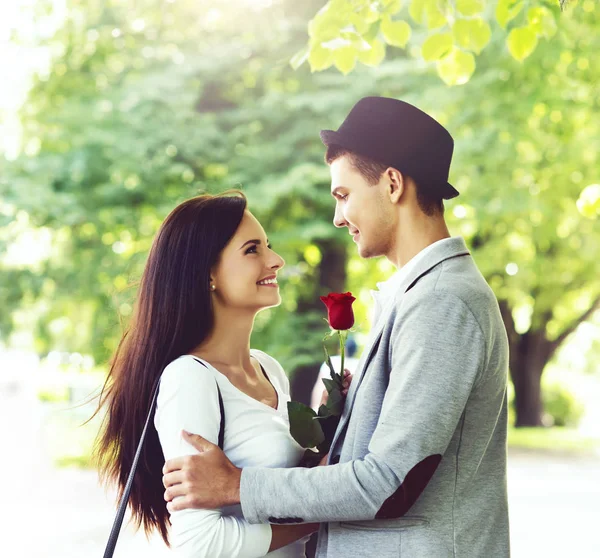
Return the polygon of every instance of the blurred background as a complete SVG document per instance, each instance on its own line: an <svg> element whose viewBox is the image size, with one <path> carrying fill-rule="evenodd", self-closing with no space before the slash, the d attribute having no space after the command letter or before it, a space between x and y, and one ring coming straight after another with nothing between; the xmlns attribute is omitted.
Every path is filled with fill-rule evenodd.
<svg viewBox="0 0 600 558"><path fill-rule="evenodd" d="M332 227L333 208L318 130L338 127L353 104L365 95L393 96L415 104L443 123L456 139L450 180L462 194L445 205L451 234L463 236L498 298L510 340L511 408L509 443L509 489L513 556L600 556L600 544L595 532L600 521L600 148L600 7L595 1L505 0L320 1L312 0L25 0L0 3L0 420L1 473L6 485L2 556L92 557L101 555L114 515L114 493L100 488L90 455L99 420L84 423L93 412L109 359L133 309L136 287L155 231L174 205L199 193L242 187L275 248L288 262L281 275L282 307L259 314L252 344L276 357L290 375L294 397L307 403L321 363L325 311L318 297L332 291L351 290L356 296L356 339L360 349L369 327L370 289L395 271L386 260L360 261L347 234ZM115 556L168 557L164 544L126 527Z"/></svg>

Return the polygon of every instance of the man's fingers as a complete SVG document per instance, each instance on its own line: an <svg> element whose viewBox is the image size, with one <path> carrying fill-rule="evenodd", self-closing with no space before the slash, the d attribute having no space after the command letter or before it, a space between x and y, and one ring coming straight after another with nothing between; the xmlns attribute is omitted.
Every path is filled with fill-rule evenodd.
<svg viewBox="0 0 600 558"><path fill-rule="evenodd" d="M210 450L214 445L199 435L190 433L182 429L182 435L183 439L187 441L191 445L201 453Z"/></svg>
<svg viewBox="0 0 600 558"><path fill-rule="evenodd" d="M177 471L183 468L184 461L184 457L179 457L168 460L162 468L163 476L173 471Z"/></svg>
<svg viewBox="0 0 600 558"><path fill-rule="evenodd" d="M166 488L182 483L184 479L184 475L180 470L169 473L163 475L163 486Z"/></svg>
<svg viewBox="0 0 600 558"><path fill-rule="evenodd" d="M186 496L188 494L189 488L182 484L175 484L166 489L164 493L164 497L165 501L170 502L174 499L182 496Z"/></svg>
<svg viewBox="0 0 600 558"><path fill-rule="evenodd" d="M192 500L188 497L179 497L172 501L169 501L166 506L169 513L171 513L185 509L192 509Z"/></svg>

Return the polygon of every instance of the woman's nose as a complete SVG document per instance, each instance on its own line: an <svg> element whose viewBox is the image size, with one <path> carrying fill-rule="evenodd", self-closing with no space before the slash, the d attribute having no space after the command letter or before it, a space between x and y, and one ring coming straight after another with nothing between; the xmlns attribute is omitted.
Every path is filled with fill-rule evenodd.
<svg viewBox="0 0 600 558"><path fill-rule="evenodd" d="M283 268L285 264L285 260L278 254L274 252L273 253L273 260L271 263L270 268L273 269L279 269Z"/></svg>

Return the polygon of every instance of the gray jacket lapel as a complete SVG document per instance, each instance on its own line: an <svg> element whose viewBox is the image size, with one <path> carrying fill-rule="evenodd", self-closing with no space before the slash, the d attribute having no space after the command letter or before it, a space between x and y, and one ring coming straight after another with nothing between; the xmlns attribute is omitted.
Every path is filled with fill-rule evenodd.
<svg viewBox="0 0 600 558"><path fill-rule="evenodd" d="M333 450L350 417L357 392L366 370L367 365L377 347L384 329L394 309L398 307L398 303L403 295L424 275L436 266L448 259L460 256L466 256L470 254L462 237L453 237L446 242L432 248L407 276L402 281L394 298L388 302L377 322L376 328L372 333L357 366L341 417L331 446Z"/></svg>

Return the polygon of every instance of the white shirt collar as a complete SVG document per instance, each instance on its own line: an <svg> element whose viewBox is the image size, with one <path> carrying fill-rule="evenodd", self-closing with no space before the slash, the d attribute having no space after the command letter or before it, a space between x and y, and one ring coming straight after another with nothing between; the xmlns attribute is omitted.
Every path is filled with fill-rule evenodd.
<svg viewBox="0 0 600 558"><path fill-rule="evenodd" d="M394 273L388 280L376 284L378 291L372 290L371 294L374 300L374 319L373 323L375 324L381 312L387 305L389 301L393 299L398 289L404 280L416 266L433 248L450 241L452 238L443 238L426 247L417 254L403 266Z"/></svg>

